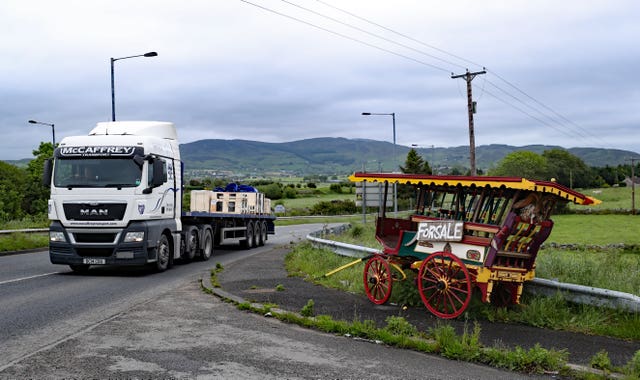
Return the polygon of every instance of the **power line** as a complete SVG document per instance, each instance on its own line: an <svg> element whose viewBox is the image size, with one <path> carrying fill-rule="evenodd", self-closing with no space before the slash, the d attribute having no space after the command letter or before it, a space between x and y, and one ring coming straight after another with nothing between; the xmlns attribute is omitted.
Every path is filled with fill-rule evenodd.
<svg viewBox="0 0 640 380"><path fill-rule="evenodd" d="M371 32L329 16L323 14L313 10L294 3L287 0L280 0L285 3L321 17L366 34L390 43L397 45L415 52L429 57L451 65L459 67L464 69L465 67L450 61L433 55L412 47Z"/></svg>
<svg viewBox="0 0 640 380"><path fill-rule="evenodd" d="M345 10L327 3L321 0L315 0L318 2L326 6L339 11L360 20L375 26L402 37L447 55L462 61L479 67L483 67L483 65L474 62L449 52L445 50L416 39L387 27L364 18ZM461 68L465 68L463 66L455 65Z"/></svg>
<svg viewBox="0 0 640 380"><path fill-rule="evenodd" d="M536 108L527 104L519 98L509 93L502 88L485 79L485 81L489 83L494 87L508 96L516 100L525 106L534 110L542 115L550 119L555 123L562 124L568 123L577 129L571 131L577 134L581 137L587 138L591 138L599 143L599 138L590 133L579 125L560 114L548 106L544 104L496 73L492 71L490 73L494 75L511 87L548 111L552 113L565 122L559 122L553 117L548 115ZM392 29L359 16L355 14L321 0L315 0L328 7L339 11L357 19L378 27L397 35L427 47L438 51L442 53L473 65L483 66L477 63L460 56L456 55L445 50L416 39ZM454 63L446 61L454 66L463 67ZM511 105L509 102L504 103ZM531 116L529 113L524 114ZM483 88L484 90L484 81Z"/></svg>
<svg viewBox="0 0 640 380"><path fill-rule="evenodd" d="M251 2L247 0L240 0L240 1L274 14L287 18L321 30L332 34L361 44L378 50L386 52L429 67L449 73L450 70L428 63L388 49L380 47L350 36L325 28L295 17L274 10Z"/></svg>
<svg viewBox="0 0 640 380"><path fill-rule="evenodd" d="M525 92L515 85L496 73L492 71L489 72L494 75L508 85L517 91L545 109L549 111L561 119L565 122L570 124L575 127L579 131L583 133L582 136L588 137L596 139L600 139L601 138L590 133L585 129L580 126L574 122L538 100L532 96Z"/></svg>
<svg viewBox="0 0 640 380"><path fill-rule="evenodd" d="M595 137L578 125L536 99L494 72L490 72L509 86L546 110L554 114L565 122L560 122L554 117L531 105L491 81L484 80L499 91L526 107L533 110L544 118L550 119L554 124L558 124L570 130L573 134L569 134L556 126L541 119L484 89L483 82L483 91L507 105L535 120L543 125L550 127L570 137L588 138L590 134L596 142ZM424 65L445 72L450 72L451 70L424 61L374 44L327 28L246 0L239 0L245 3L269 12L304 24L351 41ZM433 55L369 31L286 0L280 0L285 3L331 21L358 31L368 35L440 61L456 67L463 67L451 61ZM407 39L472 65L481 66L477 63L416 39L387 27L364 18L321 0L315 0L319 3L389 32ZM564 124L572 124L577 129L573 130Z"/></svg>

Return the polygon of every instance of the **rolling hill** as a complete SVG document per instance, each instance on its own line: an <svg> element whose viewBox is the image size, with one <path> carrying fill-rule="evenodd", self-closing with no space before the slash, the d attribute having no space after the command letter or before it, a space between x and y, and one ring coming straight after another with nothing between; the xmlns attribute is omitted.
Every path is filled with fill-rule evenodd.
<svg viewBox="0 0 640 380"><path fill-rule="evenodd" d="M346 174L364 169L368 171L376 171L380 168L384 171L396 170L399 165L403 164L410 147L398 145L394 147L393 143L363 139L329 138L314 138L283 143L268 143L244 140L202 140L181 145L182 158L187 169L213 170L247 174L252 173L280 172L297 175L318 174L335 175ZM432 167L451 167L468 168L469 146L448 147L416 148L421 156L430 163ZM584 160L587 165L597 167L622 165L630 157L640 158L638 153L622 150L594 148L571 148L567 150ZM507 154L514 151L525 150L540 153L559 146L534 145L518 147L498 144L476 147L477 167L484 170L491 168Z"/></svg>

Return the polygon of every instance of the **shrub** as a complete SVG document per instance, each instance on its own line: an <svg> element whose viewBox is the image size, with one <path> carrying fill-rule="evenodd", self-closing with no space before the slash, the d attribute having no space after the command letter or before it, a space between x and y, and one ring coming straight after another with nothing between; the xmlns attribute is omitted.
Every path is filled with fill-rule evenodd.
<svg viewBox="0 0 640 380"><path fill-rule="evenodd" d="M330 191L331 191L338 194L342 194L342 186L339 184L331 184L330 187Z"/></svg>
<svg viewBox="0 0 640 380"><path fill-rule="evenodd" d="M309 299L306 305L302 307L301 312L300 314L305 317L311 317L315 314L314 307L314 301L311 299Z"/></svg>
<svg viewBox="0 0 640 380"><path fill-rule="evenodd" d="M310 212L313 215L336 215L353 214L358 211L354 201L352 200L334 200L332 201L324 201L316 203L311 209Z"/></svg>

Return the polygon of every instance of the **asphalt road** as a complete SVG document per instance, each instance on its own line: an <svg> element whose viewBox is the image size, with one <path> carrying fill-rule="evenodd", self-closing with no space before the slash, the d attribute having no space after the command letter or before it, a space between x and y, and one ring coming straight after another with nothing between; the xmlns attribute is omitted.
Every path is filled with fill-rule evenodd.
<svg viewBox="0 0 640 380"><path fill-rule="evenodd" d="M125 268L93 267L87 276L75 274L66 266L54 265L49 262L48 251L0 257L0 363L0 368L22 357L121 313L136 305L179 287L183 283L200 277L202 273L219 262L223 265L255 255L280 245L304 238L312 227L302 226L280 227L275 235L270 235L266 246L250 250L230 249L216 249L208 262L193 262L186 265L177 265L164 273L154 273L142 268Z"/></svg>

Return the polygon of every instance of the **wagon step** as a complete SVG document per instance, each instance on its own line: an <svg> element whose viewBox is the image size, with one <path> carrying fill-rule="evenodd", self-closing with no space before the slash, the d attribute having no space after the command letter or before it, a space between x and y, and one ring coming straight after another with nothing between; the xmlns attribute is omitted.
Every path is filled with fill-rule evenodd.
<svg viewBox="0 0 640 380"><path fill-rule="evenodd" d="M531 254L527 253L523 253L507 251L498 251L497 254L498 256L515 258L519 258L526 259L531 258Z"/></svg>

